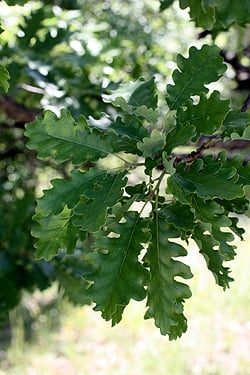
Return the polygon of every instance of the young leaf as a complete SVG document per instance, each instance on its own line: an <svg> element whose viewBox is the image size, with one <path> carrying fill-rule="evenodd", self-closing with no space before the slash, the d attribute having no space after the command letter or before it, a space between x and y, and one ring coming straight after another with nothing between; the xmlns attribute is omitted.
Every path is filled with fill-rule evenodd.
<svg viewBox="0 0 250 375"><path fill-rule="evenodd" d="M150 135L149 137L145 137L142 142L138 142L137 145L138 149L142 151L144 157L146 158L148 157L152 159L163 149L166 141L166 137L156 129L154 129Z"/></svg>
<svg viewBox="0 0 250 375"><path fill-rule="evenodd" d="M129 153L137 154L141 155L141 153L137 147L137 142L148 136L148 132L144 126L141 121L134 117L129 118L124 121L119 117L111 123L110 127L117 133L118 137L114 145L116 152L123 151Z"/></svg>
<svg viewBox="0 0 250 375"><path fill-rule="evenodd" d="M117 238L113 237L101 236L97 239L96 246L100 251L94 255L94 260L98 268L94 274L90 275L90 279L93 283L89 289L89 294L96 304L95 311L102 311L102 315L105 320L112 320L112 325L116 324L121 320L123 311L130 299L141 300L145 298L146 294L143 284L148 274L146 270L138 260L138 257L142 249L142 244L148 242L149 238L149 232L147 232L147 222L139 217L138 213L130 211L124 217L127 222L117 223L113 223L111 232L115 233Z"/></svg>
<svg viewBox="0 0 250 375"><path fill-rule="evenodd" d="M183 263L174 259L175 257L184 256L188 253L181 245L169 240L171 238L180 237L180 232L168 223L167 217L160 212L155 215L155 217L151 224L151 230L152 238L147 253L144 258L145 263L149 266L150 272L150 278L148 282L148 294L147 303L148 309L144 318L154 318L156 326L160 328L161 334L165 335L168 334L170 339L175 339L187 330L187 322L183 312L183 304L184 300L191 297L191 292L188 286L175 279L177 276L186 279L192 278L192 274L189 267Z"/></svg>
<svg viewBox="0 0 250 375"><path fill-rule="evenodd" d="M181 55L177 55L177 63L178 69L174 70L173 77L174 85L171 84L167 85L167 102L171 111L185 104L191 95L200 95L201 92L207 92L208 90L204 85L218 80L226 70L226 66L223 62L223 59L220 55L220 49L216 46L203 45L200 50L192 46L189 51L189 57L185 58Z"/></svg>
<svg viewBox="0 0 250 375"><path fill-rule="evenodd" d="M114 133L103 133L96 129L90 129L87 124L87 123L83 116L80 117L77 123L74 120L68 110L62 109L60 118L58 119L54 113L50 111L46 111L43 119L38 118L34 123L27 124L25 134L30 139L27 145L28 148L38 150L38 157L43 158L50 156L53 156L58 162L62 162L71 158L73 163L77 165L87 160L95 161L106 156L114 151L113 143L116 138Z"/></svg>

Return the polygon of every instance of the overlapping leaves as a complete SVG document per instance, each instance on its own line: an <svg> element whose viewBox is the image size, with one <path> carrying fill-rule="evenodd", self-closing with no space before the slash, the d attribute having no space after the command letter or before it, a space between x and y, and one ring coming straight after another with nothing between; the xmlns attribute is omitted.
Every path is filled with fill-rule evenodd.
<svg viewBox="0 0 250 375"><path fill-rule="evenodd" d="M110 174L103 170L93 169L87 173L83 173L79 171L73 171L71 180L63 180L57 179L52 182L53 188L44 192L44 196L39 199L34 218L39 224L35 227L32 234L39 240L36 243L36 256L39 258L44 258L48 259L57 254L60 248L64 248L70 253L74 251L77 239L85 236L85 232L95 232L99 230L101 226L105 224L108 208L116 204L123 195L122 189L126 183L123 172L116 174Z"/></svg>

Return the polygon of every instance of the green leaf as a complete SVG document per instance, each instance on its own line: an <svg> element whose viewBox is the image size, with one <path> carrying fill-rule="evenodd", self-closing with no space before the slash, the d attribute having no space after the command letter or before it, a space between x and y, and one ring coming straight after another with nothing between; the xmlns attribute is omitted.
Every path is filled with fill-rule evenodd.
<svg viewBox="0 0 250 375"><path fill-rule="evenodd" d="M132 94L129 99L128 104L136 108L143 106L145 106L149 108L156 109L157 105L157 97L155 91L156 90L154 78L153 76L149 81L142 82L142 84L136 88L134 92Z"/></svg>
<svg viewBox="0 0 250 375"><path fill-rule="evenodd" d="M5 0L6 4L8 4L10 6L17 5L21 6L28 2L28 0Z"/></svg>
<svg viewBox="0 0 250 375"><path fill-rule="evenodd" d="M159 112L156 110L151 109L153 108L149 108L144 105L141 106L136 108L134 112L135 115L139 117L141 117L145 119L150 123L151 123L155 124L157 121L159 116Z"/></svg>
<svg viewBox="0 0 250 375"><path fill-rule="evenodd" d="M168 92L167 102L171 111L185 104L191 95L200 95L201 92L208 92L208 89L204 85L218 80L226 70L226 66L223 62L223 59L220 55L220 49L216 46L203 45L200 50L192 46L189 51L189 57L185 58L181 55L177 55L177 63L178 69L174 70L173 77L174 85L171 84L167 85L167 94Z"/></svg>
<svg viewBox="0 0 250 375"><path fill-rule="evenodd" d="M238 0L225 0L221 1L215 0L189 0L180 0L180 6L183 10L188 7L190 8L190 15L191 19L195 21L196 26L211 30L212 28L216 31L227 30L232 24L236 23L243 26L250 22L250 5L249 1L244 1L239 4Z"/></svg>
<svg viewBox="0 0 250 375"><path fill-rule="evenodd" d="M110 127L120 136L126 136L130 138L128 139L134 139L137 141L141 140L148 135L148 133L146 129L142 124L141 122L133 118L127 118L125 123L120 117L117 117L117 119L111 123Z"/></svg>
<svg viewBox="0 0 250 375"><path fill-rule="evenodd" d="M250 1L241 1L239 5L239 0L229 0L217 1L213 0L215 3L216 19L216 23L214 28L218 30L227 30L232 24L236 23L242 26L246 26L250 21ZM209 4L212 0L203 0L204 2Z"/></svg>
<svg viewBox="0 0 250 375"><path fill-rule="evenodd" d="M96 129L90 129L86 121L82 115L76 123L67 109L62 109L60 119L51 111L46 111L43 119L39 118L33 123L26 124L26 128L25 135L30 139L27 145L28 148L38 150L38 158L45 158L52 155L58 162L62 162L71 158L73 163L77 165L87 160L91 160L93 162L113 152L114 148L113 143L116 138L115 133L104 133Z"/></svg>
<svg viewBox="0 0 250 375"><path fill-rule="evenodd" d="M239 177L236 183L242 186L250 185L250 164L249 162L245 164L243 162L243 157L239 155L235 155L232 159L229 159L228 156L227 152L220 152L218 156L218 160L221 161L226 168L235 168Z"/></svg>
<svg viewBox="0 0 250 375"><path fill-rule="evenodd" d="M114 146L116 152L123 151L129 153L137 154L141 155L141 153L137 147L137 142L141 140L145 137L148 136L148 132L144 126L143 126L142 122L135 118L129 118L124 122L119 116L116 120L111 123L110 127L116 132L118 136Z"/></svg>
<svg viewBox="0 0 250 375"><path fill-rule="evenodd" d="M184 300L191 297L191 292L188 286L181 282L176 280L176 276L186 279L192 278L192 274L189 267L183 263L174 259L174 258L187 255L187 251L180 245L168 239L177 237L180 237L180 232L169 224L166 216L160 211L155 217L151 224L151 229L152 239L147 252L144 258L145 263L149 266L150 272L150 278L148 282L148 296L147 303L148 309L144 318L154 318L156 326L160 328L161 334L165 335L168 334L170 339L175 339L187 330L187 322L183 312L183 304Z"/></svg>
<svg viewBox="0 0 250 375"><path fill-rule="evenodd" d="M224 258L220 251L214 249L217 245L217 241L209 234L205 234L206 228L200 224L195 227L194 232L194 237L193 237L197 244L200 250L200 252L204 257L206 261L208 269L211 271L214 277L217 284L221 286L225 289L229 287L229 283L235 280L229 276L230 270L228 267L223 267Z"/></svg>
<svg viewBox="0 0 250 375"><path fill-rule="evenodd" d="M174 202L174 203L164 206L161 210L161 216L170 224L174 225L174 227L183 230L187 231L192 230L193 226L194 219L194 215L192 211L191 210L189 205L184 205L178 202Z"/></svg>
<svg viewBox="0 0 250 375"><path fill-rule="evenodd" d="M196 141L201 135L212 135L215 131L220 129L224 119L229 111L229 100L221 100L219 92L215 91L211 95L208 99L204 93L201 94L200 99L198 104L194 105L191 100L187 102L185 110L181 108L177 111L177 127L183 126L189 124L195 126L196 132L196 136L191 140Z"/></svg>
<svg viewBox="0 0 250 375"><path fill-rule="evenodd" d="M91 193L96 185L101 185L105 179L107 174L107 171L94 168L85 173L78 170L73 170L71 173L71 179L68 180L58 179L51 180L52 188L44 191L44 195L38 199L37 203L36 212L41 214L43 216L47 216L52 213L56 215L60 213L67 204L67 208L74 208L79 201L81 197L86 197L90 198Z"/></svg>
<svg viewBox="0 0 250 375"><path fill-rule="evenodd" d="M166 141L166 145L165 149L167 153L167 154L171 154L172 150L176 147L180 146L185 145L194 138L196 134L195 127L189 124L183 124L178 125L178 124L167 134Z"/></svg>
<svg viewBox="0 0 250 375"><path fill-rule="evenodd" d="M183 162L178 166L175 174L169 177L168 182L168 188L174 195L180 188L184 193L184 195L190 193L195 193L202 198L212 198L210 199L218 198L230 200L235 198L244 196L244 190L237 184L237 180L239 177L235 168L222 168L217 161L211 161L209 167L204 165L203 161L200 159L195 160L188 169Z"/></svg>
<svg viewBox="0 0 250 375"><path fill-rule="evenodd" d="M196 26L202 27L205 29L212 29L215 22L215 9L213 5L211 6L204 7L204 1L198 0L179 0L180 6L183 10L184 9L188 7L190 8L190 18L195 22ZM209 1L209 6L211 2L212 1Z"/></svg>
<svg viewBox="0 0 250 375"><path fill-rule="evenodd" d="M5 91L3 92L7 93L8 89L10 86L8 81L10 78L9 73L5 67L1 65L0 66L0 87Z"/></svg>
<svg viewBox="0 0 250 375"><path fill-rule="evenodd" d="M225 232L220 229L222 228L231 227L233 224L232 220L227 216L228 214L224 209L224 207L217 202L209 200L205 201L201 199L192 194L191 203L194 210L196 219L201 222L210 224L210 226L206 226L206 230L210 231L213 238L213 242L218 248L219 253L223 260L232 260L236 255L234 250L235 246L228 244L228 242L232 242L235 238L231 232Z"/></svg>
<svg viewBox="0 0 250 375"><path fill-rule="evenodd" d="M149 137L145 137L142 142L138 142L137 145L138 149L142 151L143 155L146 159L148 157L153 159L164 147L166 141L166 137L160 132L156 129L154 129L150 135Z"/></svg>
<svg viewBox="0 0 250 375"><path fill-rule="evenodd" d="M98 269L89 279L94 283L89 289L89 294L96 304L95 311L102 311L103 318L107 320L112 320L112 325L116 324L121 320L123 311L130 299L141 300L145 298L146 294L143 284L148 274L146 270L139 261L138 257L142 249L142 243L147 243L149 239L149 234L147 231L147 221L139 217L138 213L130 211L124 217L126 221L121 223L113 223L111 232L115 233L117 238L113 237L101 236L97 239L96 246L100 251L94 255L94 261Z"/></svg>
<svg viewBox="0 0 250 375"><path fill-rule="evenodd" d="M115 106L115 101L118 97L124 99L125 103L128 103L130 98L135 90L139 87L144 83L144 79L140 79L134 82L129 82L120 84L118 88L114 90L109 90L109 94L104 94L102 97L105 103L113 103Z"/></svg>
<svg viewBox="0 0 250 375"><path fill-rule="evenodd" d="M72 211L65 207L63 211L58 215L51 215L44 217L40 214L35 214L33 218L38 224L34 226L32 230L32 234L37 240L35 244L36 251L35 255L37 259L44 259L49 260L58 253L60 249L65 249L71 255L75 250L76 243L77 237L77 229L73 226L72 221Z"/></svg>
<svg viewBox="0 0 250 375"><path fill-rule="evenodd" d="M127 180L128 179L124 178L126 171L116 174L107 174L103 177L99 179L92 181L91 185L87 186L87 187L83 193L87 199L82 201L75 207L74 212L73 225L80 227L81 230L92 232L97 232L101 226L105 224L106 219L107 215L107 211L109 207L113 207L123 196L123 192L122 188L126 185Z"/></svg>
<svg viewBox="0 0 250 375"><path fill-rule="evenodd" d="M161 12L168 8L173 4L175 0L160 0L160 10Z"/></svg>
<svg viewBox="0 0 250 375"><path fill-rule="evenodd" d="M116 106L121 107L125 111L131 113L133 110L133 108L137 108L143 106L150 108L155 109L157 105L157 97L155 94L155 86L154 77L148 81L145 81L141 79L134 82L125 83L120 85L116 90L112 90L109 95L103 95L103 100L108 103L111 103Z"/></svg>
<svg viewBox="0 0 250 375"><path fill-rule="evenodd" d="M230 111L226 117L223 122L223 127L225 136L231 136L232 133L236 133L240 136L242 136L246 128L250 126L250 113L238 111Z"/></svg>

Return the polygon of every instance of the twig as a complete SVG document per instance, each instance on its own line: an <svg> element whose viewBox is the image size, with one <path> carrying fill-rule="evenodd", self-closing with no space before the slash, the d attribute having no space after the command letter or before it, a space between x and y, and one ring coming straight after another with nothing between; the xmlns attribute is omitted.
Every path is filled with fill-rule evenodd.
<svg viewBox="0 0 250 375"><path fill-rule="evenodd" d="M241 107L241 112L247 112L247 110L250 104L250 93L249 93L243 104L242 109Z"/></svg>

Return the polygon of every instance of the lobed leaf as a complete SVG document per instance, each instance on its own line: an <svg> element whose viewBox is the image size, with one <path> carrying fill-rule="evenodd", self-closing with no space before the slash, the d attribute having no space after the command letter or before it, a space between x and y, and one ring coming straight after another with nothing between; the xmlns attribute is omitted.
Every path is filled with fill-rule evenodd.
<svg viewBox="0 0 250 375"><path fill-rule="evenodd" d="M169 240L171 238L180 237L180 232L169 224L167 216L160 211L155 217L151 224L151 230L152 238L147 253L144 258L145 263L149 266L150 272L150 278L147 284L148 294L147 303L148 309L144 318L154 318L156 326L160 328L161 334L165 335L168 334L170 339L175 339L187 330L187 322L183 312L183 306L184 300L191 297L191 292L188 286L181 282L176 280L176 276L186 279L192 278L192 274L189 267L183 263L174 259L175 257L185 256L187 252L181 245Z"/></svg>
<svg viewBox="0 0 250 375"><path fill-rule="evenodd" d="M121 107L124 112L128 112L129 114L133 114L135 109L137 109L137 115L147 118L151 119L153 118L155 122L155 117L159 115L157 112L155 113L151 110L155 110L157 106L157 97L155 92L156 90L155 86L154 77L148 81L144 81L143 78L133 82L122 84L115 90L111 90L109 95L103 95L104 102L111 103L115 106Z"/></svg>
<svg viewBox="0 0 250 375"><path fill-rule="evenodd" d="M235 280L229 276L230 270L228 267L223 267L223 263L225 259L221 252L214 249L217 245L217 241L209 234L205 234L207 229L202 224L198 224L194 229L194 235L193 237L199 248L201 253L204 257L206 261L208 269L211 271L214 277L217 284L221 286L225 289L229 287L229 283Z"/></svg>
<svg viewBox="0 0 250 375"><path fill-rule="evenodd" d="M231 136L232 133L236 133L240 136L242 136L244 131L248 127L250 127L250 113L238 111L230 111L226 117L223 122L223 128L225 137L226 136Z"/></svg>
<svg viewBox="0 0 250 375"><path fill-rule="evenodd" d="M74 213L73 224L78 227L83 231L96 232L105 224L106 219L107 215L107 211L109 207L113 207L123 196L123 188L126 184L127 180L128 179L124 178L126 171L116 174L110 174L106 173L104 177L102 175L100 179L94 180L94 178L83 194L87 199L80 201L74 209Z"/></svg>
<svg viewBox="0 0 250 375"><path fill-rule="evenodd" d="M193 139L196 135L195 127L193 125L187 124L179 125L177 124L173 129L169 131L166 137L166 144L165 149L168 155L170 155L174 148L180 146L185 145Z"/></svg>
<svg viewBox="0 0 250 375"><path fill-rule="evenodd" d="M76 123L69 112L69 111L63 108L59 119L52 111L46 111L43 119L39 118L33 123L26 124L26 129L25 134L29 139L27 146L28 148L38 150L38 157L42 159L52 155L58 162L62 162L71 158L74 164L79 164L87 160L95 161L106 156L114 151L113 141L114 142L116 138L115 133L104 133L96 129L90 129L86 121L82 115Z"/></svg>
<svg viewBox="0 0 250 375"><path fill-rule="evenodd" d="M143 138L142 142L138 142L137 145L138 149L142 152L144 157L146 158L148 157L153 159L164 147L165 146L166 138L163 134L156 129L154 129L151 134L147 137Z"/></svg>
<svg viewBox="0 0 250 375"><path fill-rule="evenodd" d="M192 46L189 51L189 57L185 58L181 55L177 55L177 63L178 69L174 70L173 77L174 84L167 84L167 102L170 110L178 109L181 106L185 104L191 95L198 95L202 92L206 93L208 90L204 85L218 80L226 70L226 66L223 62L223 59L220 55L220 49L216 46L203 45L200 50Z"/></svg>
<svg viewBox="0 0 250 375"><path fill-rule="evenodd" d="M216 161L211 161L209 167L204 165L203 161L200 159L195 160L188 169L183 162L178 166L176 171L173 175L169 177L168 182L169 191L178 195L178 190L188 193L194 193L198 196L206 199L208 198L213 199L218 198L230 200L239 197L239 198L244 196L244 192L241 186L237 182L239 177L235 168L224 168Z"/></svg>
<svg viewBox="0 0 250 375"><path fill-rule="evenodd" d="M32 234L37 240L35 243L36 250L35 255L37 259L44 259L49 260L58 253L60 249L65 249L70 255L75 251L76 241L78 237L77 228L73 226L72 221L72 211L65 207L61 213L57 215L52 214L44 218L40 213L35 214L33 218L37 223L32 230Z"/></svg>
<svg viewBox="0 0 250 375"><path fill-rule="evenodd" d="M204 1L198 0L179 0L180 5L181 9L184 9L188 7L190 8L190 18L195 22L196 26L202 27L205 29L209 29L209 30L213 28L215 21L215 8L212 0L209 3L210 6L205 7L204 5Z"/></svg>
<svg viewBox="0 0 250 375"><path fill-rule="evenodd" d="M250 5L248 1L239 2L238 0L225 0L221 1L215 0L189 0L179 0L180 6L183 10L188 7L190 8L190 15L191 19L195 22L196 26L201 27L205 29L218 31L227 30L232 24L236 23L243 26L250 22Z"/></svg>
<svg viewBox="0 0 250 375"><path fill-rule="evenodd" d="M234 237L232 233L221 230L223 228L229 227L230 228L233 224L232 220L228 217L228 213L220 203L213 200L205 200L200 199L194 195L192 195L191 200L191 204L195 214L195 218L200 222L209 224L209 226L205 226L207 230L211 233L214 246L216 245L219 248L217 250L223 260L232 260L236 255L234 250L235 246L228 243L233 241Z"/></svg>
<svg viewBox="0 0 250 375"><path fill-rule="evenodd" d="M142 244L148 242L149 238L149 233L147 230L147 221L139 217L138 213L130 211L124 217L126 222L112 224L112 232L116 234L116 237L109 237L101 235L97 240L96 245L99 252L94 255L93 259L98 268L96 272L89 277L93 283L89 289L89 294L96 304L95 311L102 311L102 315L105 320L112 320L112 325L116 324L121 320L123 311L130 299L141 300L146 297L146 293L143 284L147 276L147 271L137 259L143 247Z"/></svg>
<svg viewBox="0 0 250 375"><path fill-rule="evenodd" d="M174 0L160 0L160 11L163 11L171 6L174 2Z"/></svg>
<svg viewBox="0 0 250 375"><path fill-rule="evenodd" d="M229 168L235 168L239 177L237 181L237 183L241 186L245 186L250 185L250 164L248 161L245 165L245 163L243 163L243 157L239 155L235 155L233 158L229 159L227 156L227 152L220 152L218 156L218 160L222 162L224 167Z"/></svg>
<svg viewBox="0 0 250 375"><path fill-rule="evenodd" d="M142 122L135 118L134 117L126 119L124 122L119 116L117 119L111 123L110 127L117 133L118 137L114 145L116 152L123 151L129 153L137 154L141 155L140 151L137 147L137 142L148 136L148 132L144 126L143 126Z"/></svg>
<svg viewBox="0 0 250 375"><path fill-rule="evenodd" d="M195 105L193 103L191 100L187 101L185 110L181 108L177 111L177 115L176 119L177 123L176 127L179 128L189 124L195 126L196 134L192 139L192 141L196 141L201 135L212 135L215 131L220 129L226 116L229 111L229 100L221 100L219 92L215 91L211 95L208 99L205 94L201 92L199 103Z"/></svg>
<svg viewBox="0 0 250 375"><path fill-rule="evenodd" d="M246 26L250 21L250 5L249 1L241 1L240 4L238 0L228 0L218 1L213 0L215 3L216 18L216 22L214 28L218 30L227 30L231 25L235 23L241 26ZM209 4L212 0L203 0L205 4Z"/></svg>
<svg viewBox="0 0 250 375"><path fill-rule="evenodd" d="M105 182L107 171L96 168L92 168L87 172L82 172L78 170L73 170L71 173L71 177L69 180L57 179L51 181L52 187L51 189L44 191L44 195L38 199L37 203L36 212L41 214L43 216L47 216L52 213L55 215L59 214L63 209L66 205L69 208L74 208L79 201L81 197L85 197L89 198L92 196L92 192L95 191L95 186L98 186Z"/></svg>

